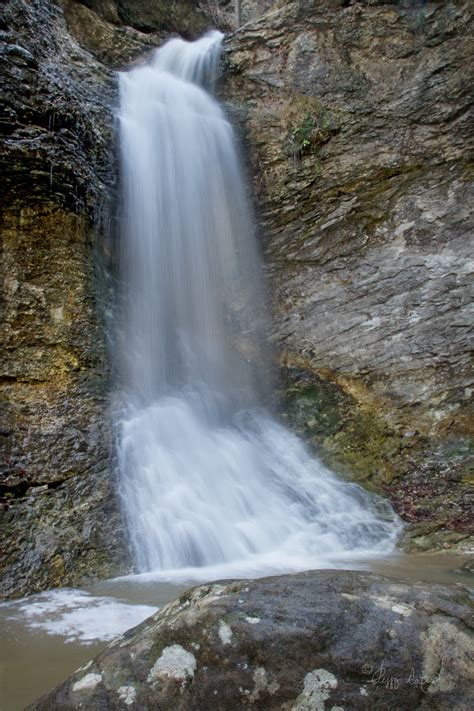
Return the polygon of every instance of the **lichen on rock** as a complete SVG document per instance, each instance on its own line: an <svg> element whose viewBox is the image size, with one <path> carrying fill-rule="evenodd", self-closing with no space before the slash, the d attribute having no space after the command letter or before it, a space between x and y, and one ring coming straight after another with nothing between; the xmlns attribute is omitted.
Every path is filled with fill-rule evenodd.
<svg viewBox="0 0 474 711"><path fill-rule="evenodd" d="M464 587L408 583L365 573L341 571L317 571L308 573L247 581L234 581L224 586L224 594L215 596L210 585L194 589L127 634L125 647L120 639L96 658L90 676L102 675L102 682L87 694L89 707L128 709L122 681L135 690L132 708L153 709L219 709L231 711L237 708L284 710L363 709L373 708L406 709L451 708L460 711L469 706L469 661L474 653L470 595ZM84 708L74 687L85 675L80 670L29 708L34 711ZM208 633L224 619L232 619L232 643L224 647L218 635ZM248 624L247 617L259 616L259 624Z"/></svg>

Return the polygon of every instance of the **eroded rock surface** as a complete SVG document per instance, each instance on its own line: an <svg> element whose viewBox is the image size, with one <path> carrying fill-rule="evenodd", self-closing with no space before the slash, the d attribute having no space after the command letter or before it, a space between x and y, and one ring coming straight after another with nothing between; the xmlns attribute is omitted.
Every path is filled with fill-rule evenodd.
<svg viewBox="0 0 474 711"><path fill-rule="evenodd" d="M79 43L99 60L109 66L122 68L158 46L170 33L178 33L190 39L194 38L210 27L213 21L197 0L178 0L172 3L165 0L60 0L69 30Z"/></svg>
<svg viewBox="0 0 474 711"><path fill-rule="evenodd" d="M112 108L115 102L116 84L113 74L91 58L70 36L60 8L49 2L9 1L3 8L2 51L1 55L4 99L0 156L2 175L3 346L1 364L2 424L1 500L2 533L1 594L16 595L75 582L90 575L109 575L123 566L126 548L121 537L122 526L111 476L111 438L107 399L110 375L100 303L102 297L94 269L102 224L110 219L115 170L111 157L114 133Z"/></svg>
<svg viewBox="0 0 474 711"><path fill-rule="evenodd" d="M92 53L95 57L109 66L121 69L130 62L143 61L144 57L171 35L177 34L191 41L207 30L214 28L227 32L235 29L235 5L233 0L135 0L58 0L64 9L65 17L70 31L80 44ZM242 10L242 22L246 22L263 14L275 4L275 0L243 0L241 4Z"/></svg>
<svg viewBox="0 0 474 711"><path fill-rule="evenodd" d="M472 5L468 2L352 2L303 0L284 4L262 18L243 27L227 41L227 70L223 90L231 112L240 120L252 168L274 306L276 342L286 369L287 390L282 394L290 422L310 438L332 467L389 493L404 518L424 525L424 543L432 529L472 531L469 513L470 454L472 381L472 312L470 286L473 266L469 235L472 229Z"/></svg>
<svg viewBox="0 0 474 711"><path fill-rule="evenodd" d="M230 710L243 708L317 711L343 709L454 709L466 711L470 703L470 669L474 652L468 592L461 586L414 585L365 573L322 571L288 576L197 587L110 645L100 656L74 673L69 679L29 708L48 711L85 708L109 709Z"/></svg>

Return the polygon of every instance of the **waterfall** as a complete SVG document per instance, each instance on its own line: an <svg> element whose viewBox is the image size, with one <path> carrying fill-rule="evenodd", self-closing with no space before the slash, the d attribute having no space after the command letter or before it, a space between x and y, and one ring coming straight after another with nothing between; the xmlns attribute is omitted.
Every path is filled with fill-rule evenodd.
<svg viewBox="0 0 474 711"><path fill-rule="evenodd" d="M124 290L120 342L124 406L119 429L119 458L121 492L137 568L170 578L199 578L313 568L341 558L391 550L398 530L395 516L388 505L355 485L341 481L310 454L303 443L268 414L262 406L271 384L270 359L263 336L267 320L261 268L252 215L247 199L232 128L212 93L223 36L213 31L193 44L175 38L156 52L149 63L120 75L120 121L123 197L122 281Z"/></svg>

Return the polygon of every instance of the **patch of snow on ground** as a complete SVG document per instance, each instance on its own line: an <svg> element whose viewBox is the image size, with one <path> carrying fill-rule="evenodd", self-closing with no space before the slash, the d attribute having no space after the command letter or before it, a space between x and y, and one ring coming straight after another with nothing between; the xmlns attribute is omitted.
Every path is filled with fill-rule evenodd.
<svg viewBox="0 0 474 711"><path fill-rule="evenodd" d="M30 629L42 630L51 635L65 636L67 642L79 642L86 645L98 641L111 641L156 612L158 608L146 605L135 605L126 603L114 598L93 596L84 591L71 589L49 591L6 604L11 610L10 619L21 621Z"/></svg>

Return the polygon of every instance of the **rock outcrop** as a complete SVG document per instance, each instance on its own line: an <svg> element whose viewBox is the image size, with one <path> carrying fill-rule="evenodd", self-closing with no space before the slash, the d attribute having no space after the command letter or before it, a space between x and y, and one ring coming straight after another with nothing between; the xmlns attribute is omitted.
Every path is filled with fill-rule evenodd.
<svg viewBox="0 0 474 711"><path fill-rule="evenodd" d="M226 74L223 90L231 112L240 121L252 168L274 308L276 345L286 372L287 388L283 395L288 421L313 442L329 465L389 494L404 518L418 524L419 546L432 547L448 540L432 531L458 531L463 538L469 530L469 443L473 428L470 415L472 324L469 289L473 266L468 234L472 223L472 86L471 63L472 5L468 2L355 2L302 0L285 4L242 28L227 40Z"/></svg>
<svg viewBox="0 0 474 711"><path fill-rule="evenodd" d="M175 3L164 0L145 0L141 2L134 0L60 0L69 31L82 46L93 54L95 58L109 66L116 68L122 68L145 53L149 52L163 42L164 38L173 33L178 33L192 40L212 25L212 19L197 0L179 0Z"/></svg>
<svg viewBox="0 0 474 711"><path fill-rule="evenodd" d="M208 29L216 28L226 32L235 30L235 5L233 0L166 0L58 0L64 8L65 17L71 34L100 61L112 67L121 68L155 48L171 35L178 34L187 39L194 39ZM275 4L275 0L242 0L242 21L246 22L261 15Z"/></svg>
<svg viewBox="0 0 474 711"><path fill-rule="evenodd" d="M322 571L289 576L209 585L195 588L107 647L95 660L80 668L59 687L28 708L33 710L104 709L222 710L247 709L319 711L326 709L451 709L461 711L469 709L470 687L469 678L474 650L468 593L462 586L415 585L366 573Z"/></svg>

